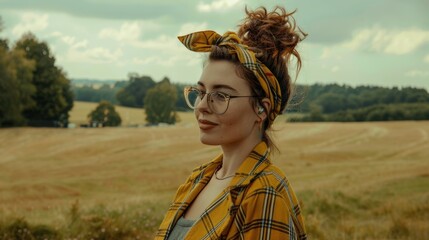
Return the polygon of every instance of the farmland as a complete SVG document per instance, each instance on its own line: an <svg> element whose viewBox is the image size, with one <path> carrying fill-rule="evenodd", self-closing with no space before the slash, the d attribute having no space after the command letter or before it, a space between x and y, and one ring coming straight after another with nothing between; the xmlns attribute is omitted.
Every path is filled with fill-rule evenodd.
<svg viewBox="0 0 429 240"><path fill-rule="evenodd" d="M43 224L63 232L68 218L78 215L83 222L98 216L105 232L110 227L117 229L123 226L133 226L129 231L144 238L151 238L179 184L183 182L193 168L212 159L220 152L218 147L201 145L198 137L199 131L193 120L192 113L180 113L181 122L174 126L152 127L86 128L64 129L40 128L13 128L0 130L0 227L17 218L25 219L30 224ZM284 170L302 203L304 216L311 239L429 239L429 145L429 122L423 121L348 123L287 123L281 120L275 124L273 136L281 152L273 155L273 162ZM119 108L126 117L126 125L144 125L143 110ZM84 123L88 112L96 106L77 103L71 117L72 122ZM103 225L105 219L120 219L110 221L110 225ZM127 219L138 219L133 224L129 224Z"/></svg>

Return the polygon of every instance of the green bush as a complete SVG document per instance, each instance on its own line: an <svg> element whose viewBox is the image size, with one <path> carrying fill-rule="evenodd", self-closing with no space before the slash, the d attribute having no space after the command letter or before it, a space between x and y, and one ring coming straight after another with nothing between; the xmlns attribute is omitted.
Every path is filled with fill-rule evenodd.
<svg viewBox="0 0 429 240"><path fill-rule="evenodd" d="M94 111L88 114L88 118L90 119L90 122L95 122L102 123L104 127L105 126L118 126L121 124L122 120L120 116L116 111L114 106L109 102L105 101L101 101Z"/></svg>
<svg viewBox="0 0 429 240"><path fill-rule="evenodd" d="M0 240L52 240L75 239L111 240L152 239L161 221L168 206L168 202L158 203L147 202L119 209L111 209L101 205L96 206L86 210L80 208L79 202L75 202L68 211L64 213L64 221L55 223L55 225L32 225L23 218L11 219L7 219L0 222Z"/></svg>
<svg viewBox="0 0 429 240"><path fill-rule="evenodd" d="M302 117L296 117L288 121L293 122L319 122L323 121L342 122L350 122L357 121L355 122L372 121L390 121L413 120L429 120L429 104L423 103L406 103L404 104L397 104L379 105L356 109L354 110L347 110L329 114L323 114L319 111L313 110L308 114Z"/></svg>
<svg viewBox="0 0 429 240"><path fill-rule="evenodd" d="M0 239L5 240L53 240L62 239L61 234L56 230L51 227L44 225L39 225L31 226L24 218L19 218L12 221L9 225L5 224L4 226L0 225Z"/></svg>

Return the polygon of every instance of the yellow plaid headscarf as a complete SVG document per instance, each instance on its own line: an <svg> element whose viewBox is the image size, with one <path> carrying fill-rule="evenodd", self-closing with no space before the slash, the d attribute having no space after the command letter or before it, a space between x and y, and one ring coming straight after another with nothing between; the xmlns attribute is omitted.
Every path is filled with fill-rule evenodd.
<svg viewBox="0 0 429 240"><path fill-rule="evenodd" d="M240 63L253 72L259 81L261 86L269 99L271 103L270 120L274 120L277 115L281 113L281 91L280 86L276 78L266 66L256 58L255 53L251 50L246 45L242 44L241 40L236 33L229 31L222 36L213 31L208 30L206 31L201 31L178 37L179 39L189 50L197 52L211 52L213 45L222 46L226 46L229 50L230 54L237 54Z"/></svg>

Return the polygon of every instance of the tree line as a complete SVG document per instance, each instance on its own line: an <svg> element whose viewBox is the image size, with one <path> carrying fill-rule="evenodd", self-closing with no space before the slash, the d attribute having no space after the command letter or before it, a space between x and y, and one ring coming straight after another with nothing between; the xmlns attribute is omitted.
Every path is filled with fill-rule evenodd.
<svg viewBox="0 0 429 240"><path fill-rule="evenodd" d="M294 89L292 98L285 113L294 116L287 119L291 121L339 121L343 122L352 121L378 121L401 120L429 120L429 93L423 88L406 87L402 88L395 87L391 88L375 86L361 86L353 87L345 85L333 84L315 84L311 85L297 85ZM88 101L79 97L84 90L92 93L88 95L96 96L97 100L108 100L107 98L103 99L103 96L116 96L115 101L122 106L135 107L144 107L144 99L147 90L155 85L155 81L150 76L140 76L137 74L130 74L128 82L124 81L119 81L110 86L104 85L99 88L86 85L79 87L74 87L76 99L82 101ZM177 111L189 111L183 96L183 89L186 84L172 83L176 90L176 100L174 109ZM118 89L118 85L123 86ZM107 89L110 93L106 94Z"/></svg>
<svg viewBox="0 0 429 240"><path fill-rule="evenodd" d="M76 101L95 102L106 101L123 106L137 108L144 108L145 97L148 90L156 86L156 82L152 77L145 75L140 75L137 73L130 73L128 76L128 80L123 80L112 83L107 83L101 80L97 85L92 83L96 81L86 81L89 83L83 83L77 80L71 82ZM189 84L175 83L170 83L175 90L176 99L174 105L174 109L177 111L187 111L188 109L183 94L183 88ZM170 82L169 78L165 77L159 82L166 81Z"/></svg>
<svg viewBox="0 0 429 240"><path fill-rule="evenodd" d="M361 86L353 87L345 85L331 84L324 85L320 84L316 84L309 86L296 86L295 93L287 112L292 112L305 113L300 116L290 118L291 121L337 121L341 122L360 121L379 121L402 120L429 120L429 94L427 90L422 88L408 87L399 88L397 87L390 88L375 86Z"/></svg>

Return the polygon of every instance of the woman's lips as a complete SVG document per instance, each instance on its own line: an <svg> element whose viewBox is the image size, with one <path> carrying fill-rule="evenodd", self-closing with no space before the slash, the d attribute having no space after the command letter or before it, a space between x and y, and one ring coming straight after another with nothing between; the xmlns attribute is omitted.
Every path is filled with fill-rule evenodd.
<svg viewBox="0 0 429 240"><path fill-rule="evenodd" d="M215 123L207 120L201 119L199 121L198 119L199 126L201 130L208 130L213 128L219 124L217 124Z"/></svg>

